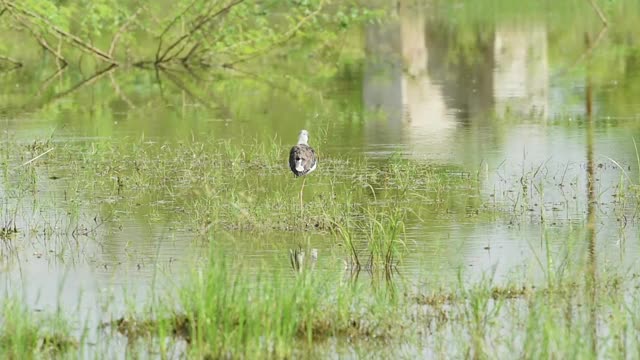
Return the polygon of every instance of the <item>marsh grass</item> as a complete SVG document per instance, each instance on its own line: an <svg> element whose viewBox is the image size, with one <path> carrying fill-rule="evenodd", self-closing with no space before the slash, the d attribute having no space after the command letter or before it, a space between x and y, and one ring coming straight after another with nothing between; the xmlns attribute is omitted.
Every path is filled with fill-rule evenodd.
<svg viewBox="0 0 640 360"><path fill-rule="evenodd" d="M382 268L387 272L392 272L394 268L396 261L399 260L403 250L406 250L406 244L403 238L405 234L404 220L405 216L403 209L395 208L388 214L377 214L371 209L372 214L368 217L369 221L367 225L367 241L369 254L369 265L373 270L378 267Z"/></svg>
<svg viewBox="0 0 640 360"><path fill-rule="evenodd" d="M496 286L487 281L467 286L451 293L436 292L426 296L417 297L416 301L421 304L421 319L428 324L429 334L434 337L434 342L442 341L447 344L440 355L480 358L506 357L533 358L563 358L575 356L579 358L619 358L638 351L638 340L633 334L637 326L636 310L638 305L638 298L628 286L634 283L633 277L623 280L615 275L594 286L582 281L562 283L546 286L520 286L516 285ZM427 348L437 348L435 343Z"/></svg>
<svg viewBox="0 0 640 360"><path fill-rule="evenodd" d="M477 187L468 179L455 175L455 169L440 168L392 157L381 162L357 158L322 156L321 171L316 171L308 178L302 215L297 197L301 183L291 175L286 165L287 148L276 139L266 143L232 144L228 141L173 143L155 143L142 139L132 142L76 144L63 145L26 166L19 166L23 159L30 158L40 150L31 144L24 145L22 156L13 156L16 167L11 166L12 179L21 179L20 193L11 198L28 200L41 188L52 189L58 206L61 198L70 215L65 231L74 234L88 234L94 226L86 223L86 218L96 218L95 213L90 215L85 212L100 210L102 220L109 218L115 213L148 212L159 219L162 212L174 213L175 224L205 232L212 228L249 231L332 231L336 225L368 217L373 208L382 205L412 207L417 217L422 212L432 213L441 209L460 208L451 212L463 214L469 205L463 203L464 196L477 192ZM47 206L46 197L39 196L36 205ZM459 196L450 191L453 187L461 192Z"/></svg>
<svg viewBox="0 0 640 360"><path fill-rule="evenodd" d="M405 223L423 218L457 220L500 216L500 212L525 219L552 189L546 182L539 166L523 172L522 177L509 183L519 194L505 190L500 203L484 208L477 179L458 169L437 167L396 157L380 160L323 156L321 171L314 172L308 179L302 217L297 197L300 182L292 178L284 162L287 147L277 142L238 144L223 142L159 144L142 140L131 143L101 143L62 146L24 167L7 166L6 183L15 184L4 218L34 218L42 214L54 216L31 222L17 233L42 232L66 241L77 236L91 236L102 221L117 223L119 214L148 213L161 220L171 213L171 224L193 230L194 235L209 242L211 251L204 266L195 265L191 278L158 301L152 300L147 313L123 316L108 326L166 357L170 352L168 341L185 341L188 355L198 358L289 358L308 355L315 347L337 339L366 350L372 344L394 344L393 349L410 349L420 355L425 347L437 355L482 358L505 356L566 358L637 354L638 340L632 335L639 329L636 275L623 277L604 271L586 278L592 268L582 259L572 262L572 254L587 252L579 243L583 233L567 242L567 250L557 254L551 246L555 232L545 230L536 260L545 277L540 285L526 279L508 284L495 284L491 278L470 285L462 282L446 287L412 289L398 277L388 276L406 253ZM245 272L245 263L221 252L212 236L217 231L253 231L256 235L276 231L304 232L315 231L335 236L338 256L346 259L348 271L369 270L356 281L342 272L305 271L293 274L267 268ZM44 335L28 315L11 318L17 309L2 318L14 331L2 338L4 348L21 356L47 350L57 337ZM35 193L53 183L52 192L64 190L63 201L33 200ZM553 219L540 208L535 215L544 224ZM65 222L58 219L47 208L63 208ZM24 160L43 149L25 147ZM9 156L19 166L22 157ZM70 350L70 345L52 346Z"/></svg>
<svg viewBox="0 0 640 360"><path fill-rule="evenodd" d="M256 274L243 271L242 265L231 263L212 247L208 263L191 275L191 280L176 291L176 296L164 296L165 303L149 313L128 316L126 321L118 320L113 326L132 339L144 334L144 339L170 339L187 342L186 352L193 357L289 358L307 356L333 341L347 341L350 351L365 351L377 346L387 347L382 357L424 353L425 349L435 356L485 358L512 356L527 358L564 358L576 355L581 358L617 358L636 354L640 348L637 340L639 296L635 292L640 276L632 273L623 276L617 271L602 270L595 277L583 267L573 265L563 276L535 285L528 281L496 284L490 274L474 283L459 282L444 288L418 289L408 287L396 278L393 283L377 282L375 277L369 277L371 284L319 271L309 271L298 274L278 272L268 268ZM155 341L153 346L165 346L163 341Z"/></svg>
<svg viewBox="0 0 640 360"><path fill-rule="evenodd" d="M357 220L351 220L344 223L334 222L334 233L337 244L344 249L344 256L345 268L353 273L365 270L371 273L377 272L385 274L388 279L397 270L396 266L402 259L402 255L406 252L405 229L404 220L406 216L407 210L397 207L390 207L383 210L368 208L363 211L364 216Z"/></svg>
<svg viewBox="0 0 640 360"><path fill-rule="evenodd" d="M302 355L314 344L323 342L330 338L367 339L381 341L396 337L405 330L403 325L394 325L400 310L396 300L391 300L384 286L374 288L348 280L342 277L314 271L306 271L295 275L266 269L256 274L244 272L241 265L231 263L212 246L209 260L205 266L194 272L187 284L179 289L176 297L166 296L163 304L141 317L132 315L115 321L108 325L132 339L154 336L160 338L178 338L188 342L188 355L200 358L289 358ZM167 298L173 298L175 302L167 302Z"/></svg>
<svg viewBox="0 0 640 360"><path fill-rule="evenodd" d="M15 298L7 298L3 300L0 324L0 357L12 359L53 358L64 356L68 357L79 345L78 341L70 335L70 328L61 314L45 317L37 316L31 313L21 301Z"/></svg>

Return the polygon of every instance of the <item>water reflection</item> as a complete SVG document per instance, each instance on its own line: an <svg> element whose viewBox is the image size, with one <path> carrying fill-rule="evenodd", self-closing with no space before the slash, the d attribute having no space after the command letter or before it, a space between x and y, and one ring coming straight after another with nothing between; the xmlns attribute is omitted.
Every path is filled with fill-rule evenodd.
<svg viewBox="0 0 640 360"><path fill-rule="evenodd" d="M596 167L594 157L594 133L593 129L594 125L593 112L593 94L589 62L587 59L586 85L585 94L585 108L587 125L586 134L586 151L587 163L586 167L587 177L587 239L588 245L586 281L588 296L588 301L590 320L589 318L591 352L597 355L597 297L596 293L597 283L597 249L596 251L597 217L596 213L598 201L596 191ZM590 41L589 34L585 34L585 41L588 49L590 45Z"/></svg>
<svg viewBox="0 0 640 360"><path fill-rule="evenodd" d="M413 154L429 154L429 159L447 163L456 162L470 151L486 149L471 149L479 140L495 141L493 130L475 132L475 136L486 136L486 139L469 139L467 135L474 128L490 127L489 118L495 115L520 114L546 120L549 109L549 68L547 50L547 33L544 23L516 24L498 24L488 29L480 28L473 32L447 23L445 19L429 16L425 5L400 0L397 21L367 27L366 40L367 60L364 71L363 88L364 105L368 115L366 130L373 152L384 155L397 151ZM471 45L458 42L458 40L472 35Z"/></svg>
<svg viewBox="0 0 640 360"><path fill-rule="evenodd" d="M595 224L596 211L603 218L617 218L621 212L631 217L632 209L618 206L615 200L621 174L635 160L630 139L625 137L625 128L599 127L594 109L597 105L589 79L573 78L568 85L565 79L556 77L557 85L552 83L552 73L566 75L568 67L552 70L549 55L549 32L545 20L507 21L470 29L467 24L452 24L424 4L400 0L396 18L382 25L368 25L366 32L366 60L362 84L366 120L365 124L366 148L368 156L383 157L398 152L408 157L448 165L456 164L482 176L482 193L499 202L513 204L514 217L521 213L541 225L515 229L509 224L446 224L430 219L412 224L409 235L423 254L440 254L432 257L411 260L407 267L450 269L467 266L490 270L499 263L498 274L504 275L518 267L537 266L531 262L532 253L544 251L536 244L549 233L548 227L582 223ZM616 238L629 236L630 229L622 229L613 221L606 220L597 236ZM548 121L555 121L562 113L583 119L579 124L560 126L548 127ZM568 69L573 69L576 59L588 59L591 55L595 44L588 43L570 58ZM562 239L575 236L558 228L560 235L552 236L558 249L564 247ZM443 246L465 255L458 261L448 263L454 256L441 255ZM610 248L604 257L618 257L624 249ZM595 230L590 228L589 238L595 243ZM634 261L626 256L622 262L630 266ZM439 244L437 239L446 239L447 245ZM639 244L625 244L637 248ZM594 249L592 262L596 264Z"/></svg>
<svg viewBox="0 0 640 360"><path fill-rule="evenodd" d="M494 54L495 64L493 72L493 91L495 106L495 113L501 116L505 116L512 112L546 120L548 114L549 88L549 70L547 50L547 32L544 24L533 24L521 25L498 25L495 31L494 48Z"/></svg>

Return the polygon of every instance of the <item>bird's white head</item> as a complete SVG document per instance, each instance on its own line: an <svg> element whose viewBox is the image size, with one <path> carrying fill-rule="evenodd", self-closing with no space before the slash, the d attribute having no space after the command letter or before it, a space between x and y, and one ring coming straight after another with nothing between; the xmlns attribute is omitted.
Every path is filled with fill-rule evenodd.
<svg viewBox="0 0 640 360"><path fill-rule="evenodd" d="M303 144L308 145L308 131L306 130L301 130L301 131L298 138L298 144Z"/></svg>

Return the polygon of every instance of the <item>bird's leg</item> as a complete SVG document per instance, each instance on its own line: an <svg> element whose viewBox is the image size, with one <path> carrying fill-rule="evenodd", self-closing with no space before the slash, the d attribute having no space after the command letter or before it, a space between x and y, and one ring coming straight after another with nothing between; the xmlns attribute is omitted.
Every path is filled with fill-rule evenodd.
<svg viewBox="0 0 640 360"><path fill-rule="evenodd" d="M303 206L303 192L306 179L306 177L304 177L300 192L300 197L301 213L301 217L303 214L304 209Z"/></svg>

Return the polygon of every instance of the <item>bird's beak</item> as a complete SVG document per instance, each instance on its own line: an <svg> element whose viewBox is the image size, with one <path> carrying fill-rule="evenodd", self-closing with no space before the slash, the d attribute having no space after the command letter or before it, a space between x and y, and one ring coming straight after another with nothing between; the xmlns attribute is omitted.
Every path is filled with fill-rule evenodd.
<svg viewBox="0 0 640 360"><path fill-rule="evenodd" d="M296 166L295 167L298 172L300 172L304 171L304 168L302 164L302 160L296 160L296 163L295 161Z"/></svg>

